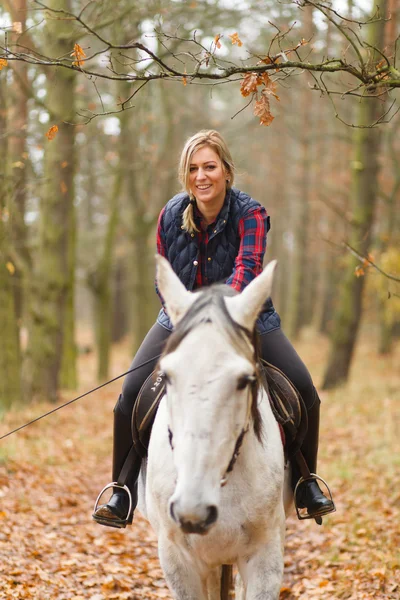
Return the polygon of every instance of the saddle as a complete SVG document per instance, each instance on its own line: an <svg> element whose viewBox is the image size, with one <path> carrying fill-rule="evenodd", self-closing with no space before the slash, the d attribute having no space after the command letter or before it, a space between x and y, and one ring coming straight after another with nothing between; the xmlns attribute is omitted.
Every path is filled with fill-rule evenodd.
<svg viewBox="0 0 400 600"><path fill-rule="evenodd" d="M301 446L307 431L307 412L302 399L299 393L282 371L265 361L261 361L261 375L263 385L267 392L273 413L283 432L283 441L287 461L296 455ZM153 371L146 380L140 390L134 408L132 418L132 435L136 451L142 458L146 458L152 427L160 401L165 393L165 386L163 373Z"/></svg>

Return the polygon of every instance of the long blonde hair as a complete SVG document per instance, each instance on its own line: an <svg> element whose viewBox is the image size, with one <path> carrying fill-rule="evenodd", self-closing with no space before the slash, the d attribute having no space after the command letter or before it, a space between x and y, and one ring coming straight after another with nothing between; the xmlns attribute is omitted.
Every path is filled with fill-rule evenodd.
<svg viewBox="0 0 400 600"><path fill-rule="evenodd" d="M188 193L190 197L190 202L183 214L182 219L182 228L191 233L198 230L195 223L193 207L195 199L190 190L189 182L190 172L190 164L194 153L206 146L214 150L220 159L227 174L227 187L228 189L233 185L235 168L232 157L225 141L219 132L215 130L201 130L189 138L186 142L181 154L179 169L179 179L184 191Z"/></svg>

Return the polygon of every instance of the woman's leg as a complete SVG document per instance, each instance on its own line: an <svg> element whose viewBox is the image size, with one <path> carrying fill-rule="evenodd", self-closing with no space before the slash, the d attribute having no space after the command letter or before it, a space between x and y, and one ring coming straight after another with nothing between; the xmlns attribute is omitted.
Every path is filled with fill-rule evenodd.
<svg viewBox="0 0 400 600"><path fill-rule="evenodd" d="M132 437L131 422L133 408L141 386L154 369L170 332L160 325L156 323L150 330L140 347L129 369L136 369L127 375L124 381L122 392L114 409L113 460L112 464L112 481L117 482L126 459L132 448ZM94 520L101 524L114 527L125 527L127 522L132 522L133 511L129 515L129 497L125 490L114 488L114 493L107 504L99 506L93 515ZM141 463L141 456L134 454L130 471L125 483L131 492L132 496L133 510L137 505L137 484Z"/></svg>
<svg viewBox="0 0 400 600"><path fill-rule="evenodd" d="M307 368L282 330L280 328L260 336L262 358L281 370L288 378L299 392L307 409L308 421L307 433L301 447L301 451L311 473L316 474L318 449L319 427L320 401ZM307 508L308 514L313 517L334 511L333 502L324 496L315 480L308 480L299 486L297 495L297 507L302 508ZM292 460L293 480L295 486L300 477L297 465Z"/></svg>

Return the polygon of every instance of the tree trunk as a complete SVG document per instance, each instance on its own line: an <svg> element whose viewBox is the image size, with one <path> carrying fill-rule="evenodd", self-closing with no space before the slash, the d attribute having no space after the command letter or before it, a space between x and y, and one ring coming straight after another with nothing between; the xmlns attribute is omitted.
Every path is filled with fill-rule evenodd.
<svg viewBox="0 0 400 600"><path fill-rule="evenodd" d="M302 122L301 135L299 173L300 181L299 190L295 206L296 213L294 235L294 253L292 267L290 293L288 305L288 313L287 328L289 338L294 338L298 336L305 317L304 312L304 302L307 270L308 270L307 260L310 205L310 186L312 165L311 154L312 105L313 99L308 88L302 90L301 111ZM305 6L303 13L305 18L303 31L305 39L313 38L313 10L311 6Z"/></svg>
<svg viewBox="0 0 400 600"><path fill-rule="evenodd" d="M24 221L26 202L27 165L28 159L26 140L27 136L28 102L28 88L27 63L16 61L12 63L13 81L11 92L11 101L9 105L9 143L8 150L11 175L10 194L10 220L15 270L13 278L15 299L15 307L19 328L23 313L24 293L26 273L30 271L31 264L27 241L27 229ZM26 0L15 0L9 6L14 24L19 21L23 32L26 26ZM16 42L20 35L13 31L9 33L10 43ZM19 43L25 43L23 36Z"/></svg>
<svg viewBox="0 0 400 600"><path fill-rule="evenodd" d="M21 398L19 340L15 301L13 277L15 273L14 263L10 260L10 222L7 202L10 190L7 168L7 106L6 72L1 72L0 77L0 138L2 142L0 146L0 322L1 340L0 363L0 412L7 410L12 404L19 402Z"/></svg>
<svg viewBox="0 0 400 600"><path fill-rule="evenodd" d="M128 308L126 298L126 283L128 276L127 260L125 256L116 258L113 276L113 283L112 287L113 297L112 326L111 339L112 343L121 341L127 333L129 328Z"/></svg>
<svg viewBox="0 0 400 600"><path fill-rule="evenodd" d="M99 381L103 381L107 379L109 374L109 364L111 340L112 322L112 303L111 282L113 253L115 240L116 230L118 222L118 206L124 175L123 169L120 166L115 176L114 187L110 198L109 217L103 251L95 272L89 277L89 285L94 295L96 340L98 356L97 371L97 376Z"/></svg>
<svg viewBox="0 0 400 600"><path fill-rule="evenodd" d="M132 300L133 313L133 349L135 353L155 319L157 312L157 298L154 289L155 266L153 257L155 253L149 245L149 239L154 243L152 245L155 250L154 233L154 224L147 222L143 214L137 213L135 218L134 245L134 292Z"/></svg>
<svg viewBox="0 0 400 600"><path fill-rule="evenodd" d="M398 118L397 121L389 123L385 132L387 144L387 151L392 165L393 181L392 189L389 194L385 199L384 212L384 220L382 230L380 236L380 250L383 251L392 245L396 245L396 240L393 239L396 229L395 224L398 208L398 200L400 192L400 162L396 146L396 139L398 139L399 126L400 124ZM387 298L383 299L381 297L378 301L379 327L380 325L378 354L388 354L392 351L393 345L393 321L390 317L388 302L391 301ZM395 48L400 4L399 0L387 0L387 20L385 26L385 47L387 47L390 53L395 53Z"/></svg>
<svg viewBox="0 0 400 600"><path fill-rule="evenodd" d="M379 162L378 162L381 137L379 128L355 128L354 137L354 157L351 165L352 172L351 196L353 212L353 226L350 238L350 245L363 255L367 255L370 248L371 236L377 192ZM365 277L355 277L355 270L359 263L359 259L349 252L345 273L342 279L342 286L334 322L329 359L323 382L323 389L333 388L346 381L348 377L361 317L362 295L365 281ZM360 99L357 117L357 124L362 127L375 121L382 110L382 102L376 99ZM369 48L381 47L383 37L384 21L380 20L370 26ZM376 60L377 56L372 56L372 60Z"/></svg>
<svg viewBox="0 0 400 600"><path fill-rule="evenodd" d="M48 83L46 102L50 118L49 125L58 125L59 130L54 139L45 141L44 182L41 199L41 214L38 255L32 283L29 322L29 339L25 372L27 394L53 401L57 398L62 360L64 355L64 372L74 373L75 350L67 349L64 337L66 326L70 328L69 341L73 344L73 301L75 245L74 187L73 182L75 168L74 151L74 128L60 120L71 121L74 116L74 87L75 75L73 71L62 69L55 71L47 71ZM73 48L68 21L50 18L46 24L46 48L53 56L64 56L70 54ZM53 1L49 3L51 8L70 10L69 0Z"/></svg>

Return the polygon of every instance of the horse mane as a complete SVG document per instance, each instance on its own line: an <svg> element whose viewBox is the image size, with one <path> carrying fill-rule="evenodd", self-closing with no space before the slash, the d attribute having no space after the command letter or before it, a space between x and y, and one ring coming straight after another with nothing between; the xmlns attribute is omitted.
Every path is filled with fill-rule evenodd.
<svg viewBox="0 0 400 600"><path fill-rule="evenodd" d="M251 413L255 435L261 443L262 438L263 426L261 414L258 405L258 393L261 383L259 360L259 342L255 327L250 331L233 320L226 306L224 297L238 295L237 291L225 284L215 284L197 291L198 297L177 325L166 344L163 354L165 356L176 350L188 333L201 324L206 323L216 323L220 325L234 349L252 363L257 379L251 387L252 400L251 407Z"/></svg>

